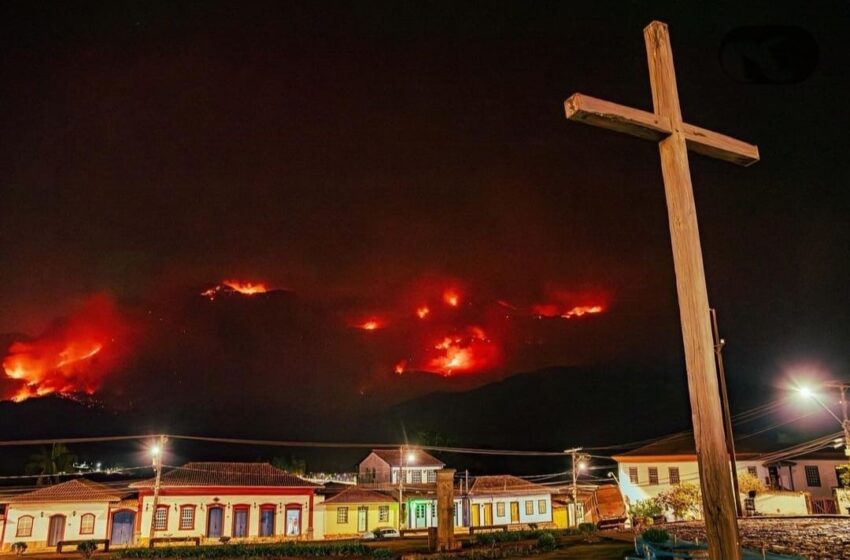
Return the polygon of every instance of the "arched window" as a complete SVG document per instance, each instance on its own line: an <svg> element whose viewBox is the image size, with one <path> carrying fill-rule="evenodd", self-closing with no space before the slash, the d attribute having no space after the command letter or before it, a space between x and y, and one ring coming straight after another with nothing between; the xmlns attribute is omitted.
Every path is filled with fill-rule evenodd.
<svg viewBox="0 0 850 560"><path fill-rule="evenodd" d="M80 529L79 533L82 535L89 535L94 533L95 519L95 515L91 513L88 513L81 516L80 521Z"/></svg>
<svg viewBox="0 0 850 560"><path fill-rule="evenodd" d="M26 515L19 518L18 519L16 534L16 537L29 537L32 535L32 531L34 518L28 515Z"/></svg>

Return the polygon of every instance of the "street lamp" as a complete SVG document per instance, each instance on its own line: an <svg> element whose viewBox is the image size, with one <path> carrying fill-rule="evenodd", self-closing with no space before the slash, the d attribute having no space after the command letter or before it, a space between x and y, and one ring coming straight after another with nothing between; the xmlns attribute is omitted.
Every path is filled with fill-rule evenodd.
<svg viewBox="0 0 850 560"><path fill-rule="evenodd" d="M165 435L160 435L155 443L152 444L149 450L152 458L152 462L155 473L154 487L152 505L152 512L149 536L149 547L153 547L153 540L155 535L156 521L156 516L159 498L162 466L162 457L166 440Z"/></svg>
<svg viewBox="0 0 850 560"><path fill-rule="evenodd" d="M850 384L846 383L827 383L822 386L828 388L837 389L840 393L841 400L839 402L842 408L842 414L843 418L839 418L835 413L818 395L814 390L806 386L801 386L797 388L797 392L804 398L814 400L836 420L842 427L844 434L845 455L850 457L850 419L848 415L847 392L850 388Z"/></svg>

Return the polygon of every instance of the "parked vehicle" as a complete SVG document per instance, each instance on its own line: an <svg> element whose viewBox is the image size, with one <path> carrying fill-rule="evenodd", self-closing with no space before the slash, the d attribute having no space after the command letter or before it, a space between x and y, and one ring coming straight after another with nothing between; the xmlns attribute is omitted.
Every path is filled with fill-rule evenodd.
<svg viewBox="0 0 850 560"><path fill-rule="evenodd" d="M380 527L366 532L361 535L361 539L375 539L377 540L391 538L396 538L400 537L400 533L394 528L390 527Z"/></svg>

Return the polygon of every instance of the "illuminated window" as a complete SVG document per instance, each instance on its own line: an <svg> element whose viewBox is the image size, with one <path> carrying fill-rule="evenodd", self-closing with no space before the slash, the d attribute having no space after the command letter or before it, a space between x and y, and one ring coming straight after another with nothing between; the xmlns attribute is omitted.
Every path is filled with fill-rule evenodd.
<svg viewBox="0 0 850 560"><path fill-rule="evenodd" d="M184 530L189 530L194 529L194 525L195 507L188 505L186 506L181 506L180 511L180 518L179 529Z"/></svg>
<svg viewBox="0 0 850 560"><path fill-rule="evenodd" d="M80 534L85 535L94 533L95 518L94 514L88 513L81 516L80 521Z"/></svg>
<svg viewBox="0 0 850 560"><path fill-rule="evenodd" d="M505 503L503 502L499 502L496 504L496 508L497 516L502 517L506 516L505 515Z"/></svg>
<svg viewBox="0 0 850 560"><path fill-rule="evenodd" d="M639 484L638 471L637 467L629 467L629 479L632 484Z"/></svg>
<svg viewBox="0 0 850 560"><path fill-rule="evenodd" d="M648 469L649 481L649 485L658 485L658 467L649 467Z"/></svg>
<svg viewBox="0 0 850 560"><path fill-rule="evenodd" d="M348 523L348 507L338 507L337 510L337 523L343 524Z"/></svg>
<svg viewBox="0 0 850 560"><path fill-rule="evenodd" d="M154 526L155 530L166 530L167 528L169 506L158 506L155 513L154 520Z"/></svg>
<svg viewBox="0 0 850 560"><path fill-rule="evenodd" d="M379 522L388 522L389 520L389 506L379 506Z"/></svg>
<svg viewBox="0 0 850 560"><path fill-rule="evenodd" d="M669 478L669 482L671 485L680 484L680 475L678 467L669 467L668 472Z"/></svg>
<svg viewBox="0 0 850 560"><path fill-rule="evenodd" d="M545 514L547 511L547 504L546 500L539 500L538 503L538 513L541 514Z"/></svg>
<svg viewBox="0 0 850 560"><path fill-rule="evenodd" d="M534 504L532 500L527 500L525 503L525 511L526 515L533 515L534 511Z"/></svg>
<svg viewBox="0 0 850 560"><path fill-rule="evenodd" d="M810 487L821 487L821 481L818 467L809 465L810 466L805 466L805 473L807 485Z"/></svg>
<svg viewBox="0 0 850 560"><path fill-rule="evenodd" d="M16 533L16 537L30 537L32 534L33 520L33 516L23 516L18 519L18 521Z"/></svg>

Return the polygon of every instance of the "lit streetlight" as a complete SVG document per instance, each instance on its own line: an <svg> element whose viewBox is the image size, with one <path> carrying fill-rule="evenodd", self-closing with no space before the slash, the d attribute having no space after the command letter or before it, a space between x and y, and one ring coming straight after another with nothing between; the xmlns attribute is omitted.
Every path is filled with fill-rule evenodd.
<svg viewBox="0 0 850 560"><path fill-rule="evenodd" d="M840 393L840 399L839 404L841 405L843 418L840 418L819 396L813 389L807 386L803 386L797 387L797 392L804 398L815 401L835 419L842 427L844 434L844 439L845 455L850 457L850 417L848 417L847 390L850 389L850 384L844 383L828 383L823 385L826 388L837 389Z"/></svg>

